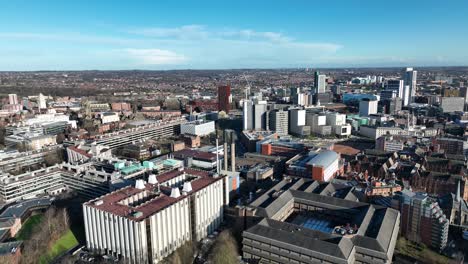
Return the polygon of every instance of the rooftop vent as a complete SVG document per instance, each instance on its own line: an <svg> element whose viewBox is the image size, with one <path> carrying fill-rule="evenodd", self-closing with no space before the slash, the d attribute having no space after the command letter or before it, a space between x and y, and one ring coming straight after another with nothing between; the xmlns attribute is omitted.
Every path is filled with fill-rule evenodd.
<svg viewBox="0 0 468 264"><path fill-rule="evenodd" d="M173 187L175 188L172 188L171 192L170 197L175 198L176 198L180 197L181 193L180 195L180 191L177 187Z"/></svg>
<svg viewBox="0 0 468 264"><path fill-rule="evenodd" d="M103 201L102 200L98 200L93 203L97 206L104 204L103 203Z"/></svg>
<svg viewBox="0 0 468 264"><path fill-rule="evenodd" d="M148 178L148 183L150 184L154 184L152 185L158 184L158 182L155 174L150 174Z"/></svg>
<svg viewBox="0 0 468 264"><path fill-rule="evenodd" d="M143 214L144 213L140 212L136 211L138 212L132 212L131 215L132 217L137 218L141 217Z"/></svg>
<svg viewBox="0 0 468 264"><path fill-rule="evenodd" d="M140 189L145 189L145 181L140 179L141 180L137 180L135 186L135 188Z"/></svg>
<svg viewBox="0 0 468 264"><path fill-rule="evenodd" d="M184 182L182 192L186 192L187 193L192 191L192 186L190 182Z"/></svg>

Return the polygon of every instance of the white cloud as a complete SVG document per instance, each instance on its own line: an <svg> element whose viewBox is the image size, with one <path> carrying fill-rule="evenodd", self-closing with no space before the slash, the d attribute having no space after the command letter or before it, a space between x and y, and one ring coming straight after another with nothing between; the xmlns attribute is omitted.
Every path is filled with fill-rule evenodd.
<svg viewBox="0 0 468 264"><path fill-rule="evenodd" d="M124 50L130 58L138 61L139 63L147 65L170 65L185 63L188 59L184 56L168 50L154 49L126 49Z"/></svg>
<svg viewBox="0 0 468 264"><path fill-rule="evenodd" d="M49 52L39 47L55 47L50 51L60 48L67 64L75 63L73 55L79 54L83 57L89 56L94 63L88 67L93 68L97 61L101 65L120 65L124 68L175 68L179 67L196 68L257 68L294 67L314 64L322 62L324 57L335 56L338 51L342 49L341 45L333 43L306 41L299 41L281 32L265 31L257 31L250 29L234 29L228 28L214 29L201 25L188 25L179 27L165 28L159 27L134 29L110 33L105 35L88 35L84 33L61 32L42 32L38 33L22 32L10 33L0 32L0 38L5 39L7 43L25 43L25 39L34 44L35 50ZM68 59L71 55L72 59Z"/></svg>
<svg viewBox="0 0 468 264"><path fill-rule="evenodd" d="M149 37L169 39L195 39L208 37L209 33L205 31L205 27L200 25L185 25L185 26L170 28L160 28L162 27L146 28L129 30L128 33L130 33L144 36Z"/></svg>

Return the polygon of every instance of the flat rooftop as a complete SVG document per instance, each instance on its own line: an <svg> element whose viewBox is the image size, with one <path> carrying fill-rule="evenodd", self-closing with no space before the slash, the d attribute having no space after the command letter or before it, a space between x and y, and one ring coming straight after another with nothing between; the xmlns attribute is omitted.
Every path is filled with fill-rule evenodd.
<svg viewBox="0 0 468 264"><path fill-rule="evenodd" d="M353 186L331 183L324 183L307 179L290 177L278 183L249 205L255 216L264 218L261 222L244 231L243 237L263 241L267 243L281 243L282 247L295 251L300 250L312 251L318 254L325 254L331 258L337 258L347 261L354 247L364 248L373 252L372 254L387 260L392 238L397 238L400 213L393 209L381 206L359 202L359 195ZM291 205L295 210L288 211ZM285 219L283 222L278 219Z"/></svg>

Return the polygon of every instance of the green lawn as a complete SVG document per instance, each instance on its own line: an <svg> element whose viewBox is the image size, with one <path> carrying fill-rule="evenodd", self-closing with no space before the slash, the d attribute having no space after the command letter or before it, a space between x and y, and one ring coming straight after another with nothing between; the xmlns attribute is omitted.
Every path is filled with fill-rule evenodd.
<svg viewBox="0 0 468 264"><path fill-rule="evenodd" d="M400 236L397 241L396 247L395 249L396 253L416 259L424 263L428 263L445 264L452 262L450 259L433 251L422 244L418 244L410 241Z"/></svg>
<svg viewBox="0 0 468 264"><path fill-rule="evenodd" d="M68 230L64 235L55 242L49 250L47 254L41 257L39 262L42 264L42 263L46 264L46 263L70 249L78 245L78 241L71 230Z"/></svg>
<svg viewBox="0 0 468 264"><path fill-rule="evenodd" d="M32 216L28 218L24 224L22 226L19 232L15 235L16 240L27 240L31 237L34 227L38 225L42 222L43 218L43 214L38 214Z"/></svg>

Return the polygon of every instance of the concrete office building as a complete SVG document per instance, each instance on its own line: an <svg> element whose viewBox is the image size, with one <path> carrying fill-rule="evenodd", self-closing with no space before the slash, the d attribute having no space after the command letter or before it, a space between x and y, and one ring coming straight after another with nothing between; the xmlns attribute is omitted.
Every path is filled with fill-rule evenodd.
<svg viewBox="0 0 468 264"><path fill-rule="evenodd" d="M431 198L425 193L415 193L408 190L404 190L396 193L392 200L392 207L400 211L401 215L401 234L410 240L418 243L422 243L440 252L446 247L448 237L449 221L437 202Z"/></svg>
<svg viewBox="0 0 468 264"><path fill-rule="evenodd" d="M311 131L310 128L311 127L306 125L306 110L302 109L290 109L289 112L290 121L289 124L289 130L291 134L299 136L305 136L310 135Z"/></svg>
<svg viewBox="0 0 468 264"><path fill-rule="evenodd" d="M408 90L406 91L404 97L408 96L408 100L405 106L410 103L412 103L416 94L417 88L417 71L412 68L406 68L404 72L404 82L405 86L408 86Z"/></svg>
<svg viewBox="0 0 468 264"><path fill-rule="evenodd" d="M246 215L260 221L243 232L242 248L244 260L259 263L372 263L391 263L399 231L400 213L396 210L376 205L359 202L350 187L346 188L331 185L325 186L317 181L303 179L289 178L280 182L249 205L245 210ZM327 189L325 193L320 190Z"/></svg>
<svg viewBox="0 0 468 264"><path fill-rule="evenodd" d="M91 199L107 194L117 189L127 186L130 182L125 181L120 173L116 171L109 173L104 170L99 168L98 163L92 162L77 164L64 163L59 165L61 169L60 175L62 183L69 189L73 190L80 195L80 197Z"/></svg>
<svg viewBox="0 0 468 264"><path fill-rule="evenodd" d="M54 145L49 147L45 147L39 150L33 151L20 152L16 151L6 152L0 151L0 170L7 172L14 170L19 170L44 163L44 158L48 155L60 149L60 145Z"/></svg>
<svg viewBox="0 0 468 264"><path fill-rule="evenodd" d="M244 104L243 113L243 130L267 130L268 118L267 109L268 109L266 101L249 100L245 100L243 106Z"/></svg>
<svg viewBox="0 0 468 264"><path fill-rule="evenodd" d="M131 263L157 263L188 241L193 240L198 241L210 234L221 224L223 216L223 206L229 202L224 192L224 183L225 177L212 177L206 172L188 169L171 171L158 176L150 175L147 182L139 179L134 186L129 186L88 202L83 205L87 246L89 250L102 254L110 254L123 259Z"/></svg>
<svg viewBox="0 0 468 264"><path fill-rule="evenodd" d="M402 108L403 102L401 98L397 97L389 101L385 102L386 113L392 115L397 114L400 110L401 112Z"/></svg>
<svg viewBox="0 0 468 264"><path fill-rule="evenodd" d="M17 105L18 103L18 99L17 94L11 94L7 95L9 96L9 104L12 105Z"/></svg>
<svg viewBox="0 0 468 264"><path fill-rule="evenodd" d="M391 136L386 135L380 137L376 139L376 142L375 149L382 151L391 152L395 152L403 150L404 146L404 142L400 140L395 139Z"/></svg>
<svg viewBox="0 0 468 264"><path fill-rule="evenodd" d="M210 134L215 132L215 122L213 121L196 120L196 121L189 122L184 124L181 124L181 134L186 135L202 136L206 136Z"/></svg>
<svg viewBox="0 0 468 264"><path fill-rule="evenodd" d="M244 100L243 103L243 130L253 130L253 106L253 101L251 100Z"/></svg>
<svg viewBox="0 0 468 264"><path fill-rule="evenodd" d="M5 146L12 148L21 148L25 150L39 150L44 147L49 146L55 145L57 144L55 135L45 135L33 133L21 133L19 134L12 135L5 137Z"/></svg>
<svg viewBox="0 0 468 264"><path fill-rule="evenodd" d="M134 128L126 129L111 133L96 136L96 143L99 145L103 145L107 146L112 149L136 142L142 140L153 138L163 138L172 136L180 134L180 125L185 123L188 121L184 118L177 118L169 120L159 121L149 124L138 126Z"/></svg>
<svg viewBox="0 0 468 264"><path fill-rule="evenodd" d="M332 127L332 133L333 133L338 136L347 136L351 135L351 125L347 124L346 121L346 116L347 115L334 112L330 112L326 113L326 124Z"/></svg>
<svg viewBox="0 0 468 264"><path fill-rule="evenodd" d="M267 102L265 101L259 101L258 103L254 104L253 117L254 124L253 125L253 129L256 130L265 130L266 128L267 121L268 117L267 112Z"/></svg>
<svg viewBox="0 0 468 264"><path fill-rule="evenodd" d="M312 133L316 135L323 136L331 135L332 133L332 127L328 125L327 125L325 113L307 113L306 120L306 125L311 127L310 128L311 132Z"/></svg>
<svg viewBox="0 0 468 264"><path fill-rule="evenodd" d="M442 97L441 99L440 108L441 106L443 112L445 113L449 113L458 111L462 112L464 111L465 99L466 98L460 97Z"/></svg>
<svg viewBox="0 0 468 264"><path fill-rule="evenodd" d="M41 93L40 93L37 100L38 100L37 103L39 109L47 109L46 97Z"/></svg>
<svg viewBox="0 0 468 264"><path fill-rule="evenodd" d="M378 101L376 100L362 99L359 103L359 115L362 116L368 116L373 114L377 114L378 106Z"/></svg>
<svg viewBox="0 0 468 264"><path fill-rule="evenodd" d="M63 190L64 186L61 179L61 171L59 165L45 168L17 175L13 175L6 173L0 174L0 198L4 203L8 203L24 199L28 199L36 197L38 195L43 195L50 192L54 192L58 190Z"/></svg>
<svg viewBox="0 0 468 264"><path fill-rule="evenodd" d="M289 112L282 109L275 109L277 110L270 111L269 114L269 130L275 131L279 136L283 136L288 135L288 128Z"/></svg>
<svg viewBox="0 0 468 264"><path fill-rule="evenodd" d="M103 112L105 113L101 113L100 117L101 121L102 124L106 124L115 122L119 122L120 120L119 114L116 112Z"/></svg>
<svg viewBox="0 0 468 264"><path fill-rule="evenodd" d="M459 92L460 97L463 97L465 101L465 105L466 104L468 103L468 87L462 87L461 85Z"/></svg>
<svg viewBox="0 0 468 264"><path fill-rule="evenodd" d="M314 77L314 90L315 94L324 93L325 93L326 89L326 75L321 75L319 71L316 71Z"/></svg>

